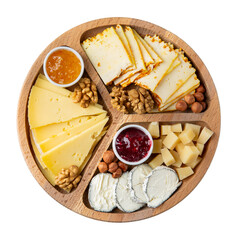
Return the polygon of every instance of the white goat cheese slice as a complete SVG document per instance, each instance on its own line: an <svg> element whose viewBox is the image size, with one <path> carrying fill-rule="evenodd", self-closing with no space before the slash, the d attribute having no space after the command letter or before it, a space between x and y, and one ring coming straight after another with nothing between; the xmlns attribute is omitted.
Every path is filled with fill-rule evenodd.
<svg viewBox="0 0 240 240"><path fill-rule="evenodd" d="M116 199L117 207L121 210L125 212L133 212L141 208L145 204L139 203L138 203L132 200L130 190L128 186L128 182L129 172L125 172L119 179L116 188Z"/></svg>
<svg viewBox="0 0 240 240"><path fill-rule="evenodd" d="M104 212L111 212L116 206L115 192L116 186L118 179L113 178L111 174L107 173L99 173L91 180L88 195L88 199L91 206L94 210Z"/></svg>
<svg viewBox="0 0 240 240"><path fill-rule="evenodd" d="M142 164L140 165L135 167L130 171L128 180L129 186L131 193L131 198L138 203L146 203L147 201L146 195L144 193L143 188L143 184L146 177L151 171L153 169L147 164Z"/></svg>
<svg viewBox="0 0 240 240"><path fill-rule="evenodd" d="M143 189L146 197L148 201L147 202L148 207L150 207L155 208L159 206L169 198L177 189L181 184L178 177L177 173L172 169L168 167L163 166L159 166L150 172L150 174L146 177L143 185Z"/></svg>

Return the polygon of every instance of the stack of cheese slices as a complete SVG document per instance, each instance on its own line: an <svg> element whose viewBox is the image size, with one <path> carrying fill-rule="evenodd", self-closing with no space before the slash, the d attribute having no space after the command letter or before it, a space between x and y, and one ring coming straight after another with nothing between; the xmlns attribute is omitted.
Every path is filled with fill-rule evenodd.
<svg viewBox="0 0 240 240"><path fill-rule="evenodd" d="M106 29L102 32L91 38L85 40L82 44L85 51L93 65L106 85L114 84L126 87L132 83L145 88L151 91L157 102L159 111L171 111L176 110L175 103L186 95L193 92L199 86L200 82L195 74L195 70L181 49L174 49L173 44L163 42L158 35L152 36L147 35L143 38L133 29L128 26L124 29L120 24L115 27L111 27Z"/></svg>
<svg viewBox="0 0 240 240"><path fill-rule="evenodd" d="M28 116L31 132L31 141L41 169L43 173L52 185L55 185L54 177L60 172L62 168L68 168L72 165L76 165L82 170L91 156L91 154L95 146L101 138L106 133L106 128L105 126L109 119L105 110L98 104L91 105L87 108L83 108L77 103L73 103L71 98L72 92L64 88L59 87L52 84L42 75L40 74L31 90L28 105Z"/></svg>

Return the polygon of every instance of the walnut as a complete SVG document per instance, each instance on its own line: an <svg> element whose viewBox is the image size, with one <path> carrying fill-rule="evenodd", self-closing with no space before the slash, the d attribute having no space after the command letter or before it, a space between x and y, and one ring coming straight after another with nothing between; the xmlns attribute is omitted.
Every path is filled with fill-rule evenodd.
<svg viewBox="0 0 240 240"><path fill-rule="evenodd" d="M80 181L81 177L79 172L79 168L77 166L73 165L67 169L63 168L59 174L55 177L55 184L66 191L70 192L73 189L71 188L76 188L78 184Z"/></svg>
<svg viewBox="0 0 240 240"><path fill-rule="evenodd" d="M127 91L125 90L121 87L114 86L112 89L112 93L111 91L110 96L112 97L111 102L114 108L115 108L119 111L120 111L124 113L128 113L128 109L130 105L128 101L128 98Z"/></svg>
<svg viewBox="0 0 240 240"><path fill-rule="evenodd" d="M87 108L90 104L91 103L97 103L98 101L98 97L97 88L95 84L88 78L81 78L79 82L77 87L75 87L74 92L72 98L73 98L73 102L78 103L80 102L80 106L84 108Z"/></svg>
<svg viewBox="0 0 240 240"><path fill-rule="evenodd" d="M128 91L128 99L130 102L134 112L139 113L137 114L142 114L146 112L151 112L151 111L154 107L154 102L151 95L150 95L149 91L143 88L140 88L136 89L132 89Z"/></svg>

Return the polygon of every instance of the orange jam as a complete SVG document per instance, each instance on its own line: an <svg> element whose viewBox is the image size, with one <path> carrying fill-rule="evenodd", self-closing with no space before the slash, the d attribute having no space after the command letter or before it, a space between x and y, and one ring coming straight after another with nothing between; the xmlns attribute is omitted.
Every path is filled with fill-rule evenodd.
<svg viewBox="0 0 240 240"><path fill-rule="evenodd" d="M52 53L48 58L46 64L46 70L48 75L51 79L53 81L59 84L68 84L76 80L79 75L81 71L81 64L79 58L72 52L68 50L64 49L59 49Z"/></svg>

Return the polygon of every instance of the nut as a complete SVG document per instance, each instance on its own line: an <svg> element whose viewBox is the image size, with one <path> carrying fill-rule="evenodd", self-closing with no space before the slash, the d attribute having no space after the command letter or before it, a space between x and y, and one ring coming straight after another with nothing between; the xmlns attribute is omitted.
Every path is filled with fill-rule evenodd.
<svg viewBox="0 0 240 240"><path fill-rule="evenodd" d="M181 100L177 102L176 105L176 109L180 111L186 111L188 106L187 107L187 103L183 100Z"/></svg>
<svg viewBox="0 0 240 240"><path fill-rule="evenodd" d="M194 103L195 102L195 98L192 94L189 94L185 95L184 99L186 102L186 103L190 105Z"/></svg>
<svg viewBox="0 0 240 240"><path fill-rule="evenodd" d="M119 111L124 113L128 113L128 106L129 108L128 100L127 91L125 90L121 87L114 86L112 89L112 93L111 91L110 96L112 97L111 102L112 106L118 110Z"/></svg>
<svg viewBox="0 0 240 240"><path fill-rule="evenodd" d="M128 165L120 161L119 160L118 165L122 170L124 172L126 172L128 169Z"/></svg>
<svg viewBox="0 0 240 240"><path fill-rule="evenodd" d="M195 94L194 92L194 96L198 102L202 102L204 99L204 94L200 92L196 92Z"/></svg>
<svg viewBox="0 0 240 240"><path fill-rule="evenodd" d="M196 89L196 92L206 93L204 92L206 91L203 85L201 85Z"/></svg>
<svg viewBox="0 0 240 240"><path fill-rule="evenodd" d="M192 112L196 113L200 113L203 109L203 105L202 107L201 103L197 102L194 102L191 107Z"/></svg>
<svg viewBox="0 0 240 240"><path fill-rule="evenodd" d="M109 151L104 152L103 157L103 161L108 164L109 164L114 161L115 156L114 152L111 150L107 150Z"/></svg>
<svg viewBox="0 0 240 240"><path fill-rule="evenodd" d="M105 162L101 162L98 164L98 168L100 173L103 173L107 172L108 168L108 166Z"/></svg>
<svg viewBox="0 0 240 240"><path fill-rule="evenodd" d="M206 102L200 102L200 104L201 104L203 108L202 111L204 111L205 110L207 106Z"/></svg>
<svg viewBox="0 0 240 240"><path fill-rule="evenodd" d="M109 167L108 171L111 173L114 173L118 168L118 163L114 162L110 163L108 167Z"/></svg>
<svg viewBox="0 0 240 240"><path fill-rule="evenodd" d="M114 178L118 178L121 177L122 173L122 169L120 167L118 168L117 169L114 173L113 171L112 177Z"/></svg>

